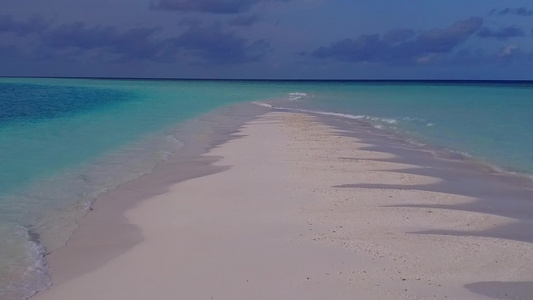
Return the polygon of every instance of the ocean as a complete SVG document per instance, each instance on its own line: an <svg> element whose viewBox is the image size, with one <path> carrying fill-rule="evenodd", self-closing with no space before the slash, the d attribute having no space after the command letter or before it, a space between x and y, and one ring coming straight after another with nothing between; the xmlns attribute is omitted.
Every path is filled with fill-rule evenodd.
<svg viewBox="0 0 533 300"><path fill-rule="evenodd" d="M63 246L77 226L77 221L90 210L92 202L107 191L150 172L156 166L178 154L186 142L179 134L186 128L191 128L191 121L234 104L259 105L274 110L300 111L339 118L356 119L379 130L418 145L428 145L443 152L456 154L486 165L494 172L514 173L518 176L533 176L533 83L523 82L395 82L307 81L234 81L79 79L0 78L0 226L0 299L24 299L51 285L45 258L46 253ZM190 133L201 139L207 129Z"/></svg>

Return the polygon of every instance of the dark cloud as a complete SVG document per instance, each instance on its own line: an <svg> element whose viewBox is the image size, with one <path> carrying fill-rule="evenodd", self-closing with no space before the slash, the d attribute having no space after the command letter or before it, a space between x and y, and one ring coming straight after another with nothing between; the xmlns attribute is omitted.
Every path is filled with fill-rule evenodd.
<svg viewBox="0 0 533 300"><path fill-rule="evenodd" d="M123 60L141 59L158 60L159 51L163 45L152 37L157 32L158 28L141 28L131 29L125 32L119 32L113 27L105 27L99 26L87 27L83 22L78 22L49 29L49 26L39 17L35 16L30 18L26 21L15 21L9 16L0 16L0 31L8 32L12 32L22 36L30 34L36 34L40 43L34 46L39 48L25 53L44 53L53 50L68 50L72 53L81 53L85 51L96 50L100 50L116 56L116 59ZM34 58L38 57L33 54L26 54ZM19 49L20 53L24 51Z"/></svg>
<svg viewBox="0 0 533 300"><path fill-rule="evenodd" d="M225 32L218 26L200 28L193 27L172 42L175 47L195 56L200 59L202 63L219 64L238 64L256 61L260 60L271 48L269 44L262 40L258 40L251 43L244 39L237 36L232 33Z"/></svg>
<svg viewBox="0 0 533 300"><path fill-rule="evenodd" d="M383 35L383 41L390 44L398 43L403 42L410 39L415 36L415 34L414 30L408 29L395 29L389 31Z"/></svg>
<svg viewBox="0 0 533 300"><path fill-rule="evenodd" d="M494 9L490 11L489 15L504 16L508 15L525 16L533 16L533 9L529 9L524 7L520 7L518 8L510 8L498 9Z"/></svg>
<svg viewBox="0 0 533 300"><path fill-rule="evenodd" d="M158 41L154 38L154 34L159 30L156 27L131 29L124 32L119 32L113 27L106 27L98 26L88 27L83 23L77 22L72 24L60 26L43 34L43 43L55 49L78 49L83 51L94 50L101 50L110 54L115 55L117 60L121 61L138 60L152 60L157 61L166 59L161 56L165 46L165 42Z"/></svg>
<svg viewBox="0 0 533 300"><path fill-rule="evenodd" d="M8 15L0 15L0 33L4 32L13 33L19 36L24 36L33 33L39 32L44 30L49 26L40 16L36 15L32 16L28 20L24 21L18 21L14 20L12 16Z"/></svg>
<svg viewBox="0 0 533 300"><path fill-rule="evenodd" d="M27 21L14 21L10 16L0 16L0 32L12 32L20 35L35 34L36 38L30 48L24 50L14 46L0 46L0 54L4 57L17 57L35 61L56 59L81 61L87 59L108 62L122 63L130 61L147 61L165 63L172 63L179 60L184 63L241 64L260 60L271 49L269 44L263 40L249 41L231 32L224 31L219 24L215 26L206 27L197 22L193 22L185 32L177 36L164 39L159 38L160 29L156 27L142 27L121 31L111 26L89 26L82 22L66 24L51 28L44 26L36 26L36 24L44 24L40 19L32 18Z"/></svg>
<svg viewBox="0 0 533 300"><path fill-rule="evenodd" d="M390 46L389 46L381 40L378 34L374 34L370 35L362 35L354 40L350 39L347 39L334 43L327 47L321 47L313 51L312 55L318 58L326 58L330 57L342 61L364 61L373 62L385 59L387 59L388 54L390 54Z"/></svg>
<svg viewBox="0 0 533 300"><path fill-rule="evenodd" d="M366 35L362 35L355 39L347 39L333 43L329 46L325 47L320 47L312 52L312 56L319 58L332 58L340 61L363 62L378 62L401 63L411 62L423 63L428 62L439 54L449 53L456 47L462 43L479 29L483 22L481 18L471 18L469 19L456 22L448 28L444 29L435 29L420 33L418 36L415 36L414 31L406 29L389 31L381 38L378 34Z"/></svg>
<svg viewBox="0 0 533 300"><path fill-rule="evenodd" d="M448 52L468 38L479 29L483 22L482 18L476 18L474 17L467 20L457 21L450 27L446 29L434 29L423 33L418 37L417 42L418 45L423 51L428 52L439 53Z"/></svg>
<svg viewBox="0 0 533 300"><path fill-rule="evenodd" d="M189 12L193 11L200 12L204 12L222 14L231 14L244 12L249 10L254 5L262 0L223 0L225 1L217 0L157 0L159 1L152 2L150 8L158 10L181 11Z"/></svg>
<svg viewBox="0 0 533 300"><path fill-rule="evenodd" d="M526 33L521 29L516 27L510 26L512 27L508 27L497 30L493 30L486 28L481 28L476 35L482 38L494 38L502 40L515 37L522 37L526 35Z"/></svg>
<svg viewBox="0 0 533 300"><path fill-rule="evenodd" d="M152 27L131 29L124 32L118 32L115 28L98 26L88 27L81 22L68 25L64 25L46 33L43 39L47 45L56 49L77 49L82 51L99 50L99 53L114 56L117 61L146 60L160 62L174 62L182 54L194 59L195 63L202 62L213 64L240 64L259 60L270 48L266 42L262 41L249 42L243 38L239 37L232 33L222 31L220 26L203 27L197 26L192 26L185 32L178 37L166 39L157 39L158 27Z"/></svg>
<svg viewBox="0 0 533 300"><path fill-rule="evenodd" d="M150 3L150 8L156 10L191 12L199 12L219 14L234 14L247 12L254 6L262 2L272 2L274 1L287 2L291 0L155 0Z"/></svg>
<svg viewBox="0 0 533 300"><path fill-rule="evenodd" d="M247 16L239 16L229 20L228 25L233 26L250 26L257 22L259 19L258 15L249 15Z"/></svg>

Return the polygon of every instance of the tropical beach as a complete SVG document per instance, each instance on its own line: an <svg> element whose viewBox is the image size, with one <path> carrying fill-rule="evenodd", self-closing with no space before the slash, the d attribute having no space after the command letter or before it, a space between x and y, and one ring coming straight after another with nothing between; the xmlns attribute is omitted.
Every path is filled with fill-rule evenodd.
<svg viewBox="0 0 533 300"><path fill-rule="evenodd" d="M139 0L133 1L7 0L0 13L0 300L59 299L478 299L533 300L533 72L533 8L528 0L395 1L275 0Z"/></svg>
<svg viewBox="0 0 533 300"><path fill-rule="evenodd" d="M374 136L365 129L346 131L336 119L323 121L319 117L301 113L267 112L246 123L226 140L199 157L178 162L173 169L164 168L123 186L96 203L93 210L83 221L66 246L48 256L54 284L50 290L37 295L34 299L91 299L100 298L129 299L164 298L203 299L268 298L315 299L528 299L532 292L533 272L529 266L533 257L531 233L526 232L532 221L518 216L530 216L533 208L531 187L487 174L464 162L441 160L396 140ZM465 181L476 181L486 189L461 189ZM495 208L492 202L504 197L507 204ZM129 196L138 200L134 206L125 201ZM490 198L481 196L500 190Z"/></svg>
<svg viewBox="0 0 533 300"><path fill-rule="evenodd" d="M0 234L7 243L0 245L1 289L5 299L24 299L37 293L35 299L106 298L142 299L152 292L155 296L175 295L186 298L216 297L229 299L246 290L249 298L323 298L332 293L342 299L357 295L371 299L418 299L447 297L453 299L529 299L531 278L530 260L533 237L529 231L533 216L530 139L528 111L531 88L520 83L358 82L148 81L131 80L5 79L0 87L6 106L14 94L27 105L3 117L2 156L4 169L0 202ZM511 127L517 129L506 134L504 143L498 143L504 130ZM72 100L80 98L90 99L91 107Z"/></svg>
<svg viewBox="0 0 533 300"><path fill-rule="evenodd" d="M526 109L531 89L517 82L499 86L492 83L342 82L150 81L126 80L2 79L3 100L10 100L11 91L27 93L27 107L4 117L0 137L8 147L1 148L4 168L0 212L4 244L0 245L1 284L4 298L62 299L81 298L145 299L150 294L158 297L213 298L324 298L329 295L346 300L356 295L369 299L528 299L531 292L531 227L533 211L530 153L525 147L531 140ZM95 97L89 108L71 100L80 97ZM520 129L506 135L504 143L498 143L501 131L510 126ZM62 109L41 110L43 101L50 101ZM22 156L21 145L37 155ZM518 110L503 109L510 102ZM468 117L460 115L461 109L468 109ZM39 92L47 97L31 98ZM58 96L68 90L70 97ZM445 95L462 94L459 99Z"/></svg>

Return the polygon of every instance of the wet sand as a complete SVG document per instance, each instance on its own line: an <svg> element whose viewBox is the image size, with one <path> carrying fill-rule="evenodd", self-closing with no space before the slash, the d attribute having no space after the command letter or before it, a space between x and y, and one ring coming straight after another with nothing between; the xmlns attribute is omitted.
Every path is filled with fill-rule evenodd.
<svg viewBox="0 0 533 300"><path fill-rule="evenodd" d="M97 202L92 213L87 216L66 247L53 252L48 258L54 283L50 290L38 294L35 299L389 299L533 299L533 235L530 231L533 215L532 191L514 179L484 173L455 160L437 159L431 152L414 150L388 137L357 130L346 131L345 124L334 119L326 120L307 114L271 112L245 124L233 137L200 156L191 156L172 163L109 194Z"/></svg>

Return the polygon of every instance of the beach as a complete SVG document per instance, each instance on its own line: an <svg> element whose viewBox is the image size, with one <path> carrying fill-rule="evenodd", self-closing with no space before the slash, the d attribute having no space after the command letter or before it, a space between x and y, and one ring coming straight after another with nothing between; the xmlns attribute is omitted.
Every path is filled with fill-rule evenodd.
<svg viewBox="0 0 533 300"><path fill-rule="evenodd" d="M54 0L45 2L8 1L0 14L0 300L69 299L476 299L533 300L533 50L533 1L450 1L406 1L174 0L128 1L126 13L122 1L103 2Z"/></svg>
<svg viewBox="0 0 533 300"><path fill-rule="evenodd" d="M416 150L385 135L344 129L341 121L308 114L279 111L261 114L218 143L205 154L187 156L117 188L96 201L91 212L83 218L66 246L47 255L53 286L48 290L37 294L33 299L394 299L533 299L533 235L527 231L532 225L532 190L522 181L480 171L461 161L436 157L428 151Z"/></svg>

